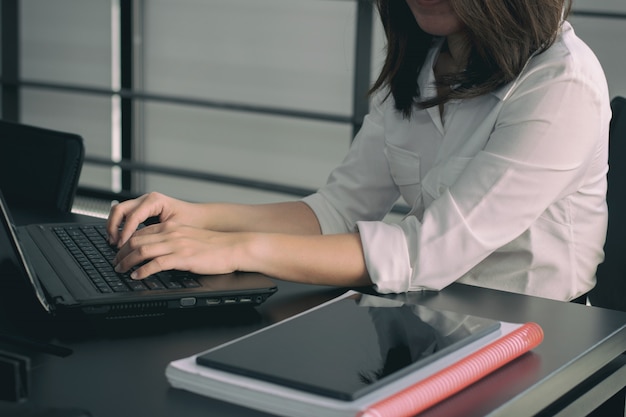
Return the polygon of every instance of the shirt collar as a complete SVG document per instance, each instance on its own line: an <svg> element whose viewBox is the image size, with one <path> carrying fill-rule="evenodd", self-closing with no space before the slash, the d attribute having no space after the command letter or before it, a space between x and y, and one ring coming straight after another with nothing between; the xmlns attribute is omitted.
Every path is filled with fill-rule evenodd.
<svg viewBox="0 0 626 417"><path fill-rule="evenodd" d="M418 79L417 80L420 93L421 99L429 99L435 97L437 93L435 83L435 78L433 66L444 42L444 38L434 38L432 47L430 48L423 65L418 75Z"/></svg>

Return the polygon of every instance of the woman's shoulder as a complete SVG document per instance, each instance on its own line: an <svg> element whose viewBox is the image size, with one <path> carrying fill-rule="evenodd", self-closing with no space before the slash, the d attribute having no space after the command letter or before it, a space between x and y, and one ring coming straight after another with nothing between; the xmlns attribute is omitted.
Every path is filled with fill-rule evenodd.
<svg viewBox="0 0 626 417"><path fill-rule="evenodd" d="M547 49L541 53L537 54L530 59L528 69L533 70L551 69L556 75L560 74L571 77L581 77L602 82L606 81L601 64L593 51L582 39L577 36L574 29L570 23L565 21L554 43Z"/></svg>
<svg viewBox="0 0 626 417"><path fill-rule="evenodd" d="M607 88L606 78L600 62L593 51L582 39L578 37L570 23L565 20L557 37L552 45L544 51L534 54L528 61L525 67L516 80L503 87L499 93L504 97L519 89L529 88L546 87L561 82L578 82L591 87L601 95L605 95Z"/></svg>
<svg viewBox="0 0 626 417"><path fill-rule="evenodd" d="M369 116L377 121L382 124L383 119L385 114L393 110L393 106L394 100L388 87L387 86L383 86L372 94L370 97L370 107Z"/></svg>

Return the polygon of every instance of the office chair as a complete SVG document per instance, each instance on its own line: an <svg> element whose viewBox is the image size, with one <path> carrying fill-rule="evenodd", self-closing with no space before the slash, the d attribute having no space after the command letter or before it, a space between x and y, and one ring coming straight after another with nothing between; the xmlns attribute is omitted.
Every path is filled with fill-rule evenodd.
<svg viewBox="0 0 626 417"><path fill-rule="evenodd" d="M605 260L597 269L597 285L589 294L589 300L592 305L607 308L626 311L626 97L616 97L610 102L613 113L610 126L609 149L609 171L607 176L608 184L607 200L609 212L609 216L607 236L604 248L605 252Z"/></svg>
<svg viewBox="0 0 626 417"><path fill-rule="evenodd" d="M626 311L626 162L626 98L617 96L610 102L613 114L610 124L609 143L609 171L607 175L608 186L607 197L609 216L607 236L604 248L605 254L605 260L598 268L596 273L597 281L596 287L588 294L590 305L618 310ZM618 416L624 416L626 392L624 388L599 408L591 414L591 417ZM622 360L626 360L626 356L622 355Z"/></svg>
<svg viewBox="0 0 626 417"><path fill-rule="evenodd" d="M71 210L84 157L84 146L82 138L75 134L57 131L0 120L0 188L10 207L19 208L50 210L66 213Z"/></svg>

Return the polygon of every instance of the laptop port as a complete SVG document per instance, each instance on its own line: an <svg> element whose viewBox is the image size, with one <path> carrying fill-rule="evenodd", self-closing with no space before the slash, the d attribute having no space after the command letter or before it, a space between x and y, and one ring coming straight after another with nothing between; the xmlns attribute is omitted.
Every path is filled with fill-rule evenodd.
<svg viewBox="0 0 626 417"><path fill-rule="evenodd" d="M180 299L180 306L183 307L190 307L195 305L196 303L196 298L194 297L186 297Z"/></svg>
<svg viewBox="0 0 626 417"><path fill-rule="evenodd" d="M207 298L205 302L208 305L217 305L221 303L221 302L220 298Z"/></svg>

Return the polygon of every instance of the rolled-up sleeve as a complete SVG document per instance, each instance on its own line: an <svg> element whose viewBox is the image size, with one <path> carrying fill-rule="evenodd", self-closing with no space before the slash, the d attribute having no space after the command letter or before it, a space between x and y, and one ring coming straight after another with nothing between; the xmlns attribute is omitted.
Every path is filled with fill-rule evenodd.
<svg viewBox="0 0 626 417"><path fill-rule="evenodd" d="M348 153L341 164L331 173L325 186L316 193L301 200L309 205L316 215L324 234L355 232L359 220L382 220L399 197L399 192L390 174L388 163L384 156L385 145L381 106L381 96L377 95L374 99L371 111L365 118L361 129L354 139Z"/></svg>
<svg viewBox="0 0 626 417"><path fill-rule="evenodd" d="M399 293L418 289L411 285L410 277L413 271L407 238L404 231L399 225L386 223L378 221L371 222L358 222L358 229L361 237L367 269L371 279L379 292L386 293Z"/></svg>

